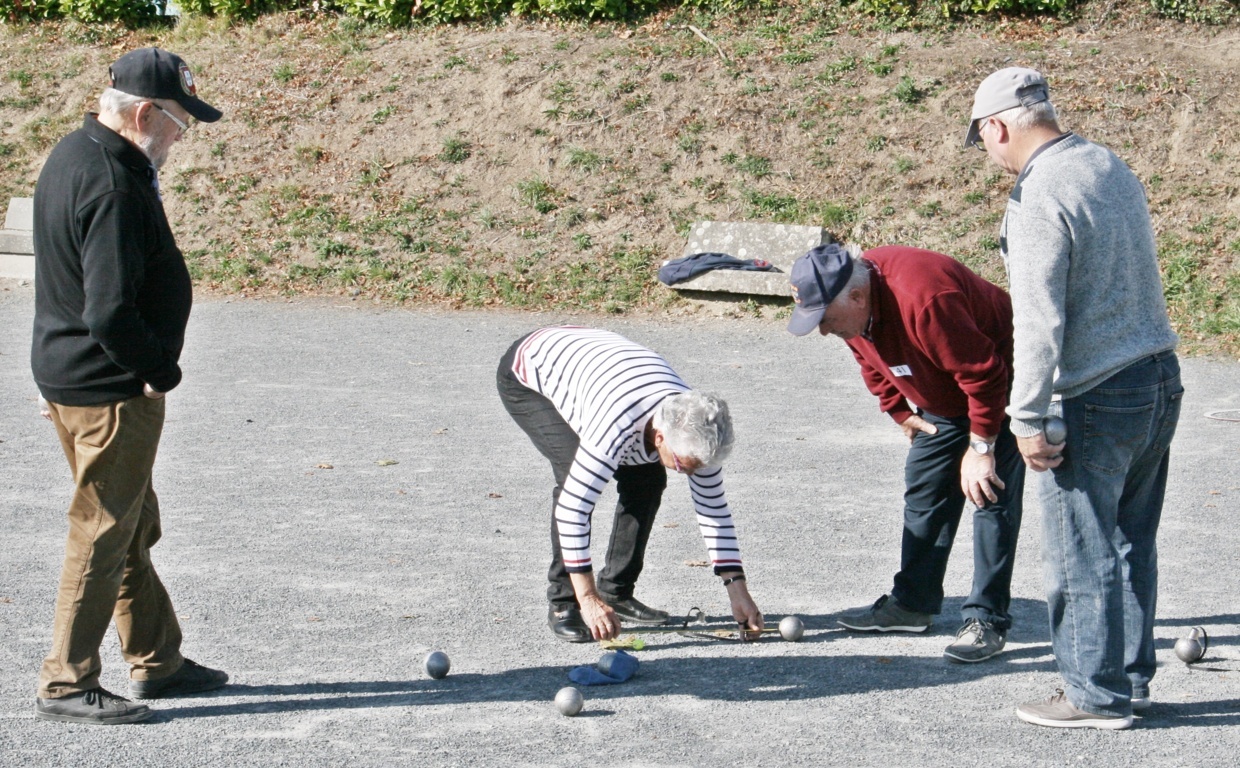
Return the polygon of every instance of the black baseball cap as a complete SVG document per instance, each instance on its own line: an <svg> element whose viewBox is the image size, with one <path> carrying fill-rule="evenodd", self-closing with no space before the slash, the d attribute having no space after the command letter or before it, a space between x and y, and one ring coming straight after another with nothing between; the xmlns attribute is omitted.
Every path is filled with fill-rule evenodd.
<svg viewBox="0 0 1240 768"><path fill-rule="evenodd" d="M222 112L197 97L193 74L182 58L172 53L155 47L132 50L110 66L111 87L133 96L172 100L178 103L197 120L209 123L217 121L222 117Z"/></svg>

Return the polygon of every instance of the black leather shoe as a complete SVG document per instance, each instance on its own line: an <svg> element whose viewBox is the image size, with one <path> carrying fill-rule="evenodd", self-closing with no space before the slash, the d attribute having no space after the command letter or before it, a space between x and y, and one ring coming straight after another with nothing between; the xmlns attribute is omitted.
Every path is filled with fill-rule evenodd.
<svg viewBox="0 0 1240 768"><path fill-rule="evenodd" d="M111 693L102 688L98 688L85 692L72 694L59 698L36 698L36 718L45 720L103 725L140 722L149 718L153 713L146 705L134 703L124 698Z"/></svg>
<svg viewBox="0 0 1240 768"><path fill-rule="evenodd" d="M147 699L174 697L213 690L224 686L230 677L224 672L203 666L186 658L180 669L170 676L161 679L141 681L131 680L129 684L129 692L134 698Z"/></svg>
<svg viewBox="0 0 1240 768"><path fill-rule="evenodd" d="M641 625L658 625L665 624L670 617L667 612L652 608L631 597L623 600L604 597L605 602L614 609L617 615L624 621Z"/></svg>
<svg viewBox="0 0 1240 768"><path fill-rule="evenodd" d="M551 605L548 612L548 624L557 638L568 642L579 643L585 643L593 640L592 634L584 621L579 609L575 605L557 611L556 606Z"/></svg>

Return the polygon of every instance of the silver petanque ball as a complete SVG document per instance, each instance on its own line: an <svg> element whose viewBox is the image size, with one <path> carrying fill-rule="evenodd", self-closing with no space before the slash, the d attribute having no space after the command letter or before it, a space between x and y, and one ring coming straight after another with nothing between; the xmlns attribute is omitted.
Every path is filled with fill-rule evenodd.
<svg viewBox="0 0 1240 768"><path fill-rule="evenodd" d="M1067 432L1066 422L1061 418L1057 416L1049 416L1044 419L1044 433L1047 443L1054 445L1062 443L1066 440Z"/></svg>
<svg viewBox="0 0 1240 768"><path fill-rule="evenodd" d="M451 664L449 657L443 651L435 651L427 655L424 661L424 669L429 676L434 679L441 679L447 676L450 670Z"/></svg>
<svg viewBox="0 0 1240 768"><path fill-rule="evenodd" d="M611 669L613 663L617 657L617 654L613 651L609 651L602 655L596 665L597 669L602 673L606 675L611 675Z"/></svg>
<svg viewBox="0 0 1240 768"><path fill-rule="evenodd" d="M1179 639L1175 644L1174 649L1177 657L1186 664L1192 664L1202 659L1208 647L1208 637L1203 627L1193 627L1187 637Z"/></svg>
<svg viewBox="0 0 1240 768"><path fill-rule="evenodd" d="M584 698L581 692L574 687L568 686L559 690L555 697L555 704L559 712L563 715L569 717L574 717L580 713L584 705Z"/></svg>
<svg viewBox="0 0 1240 768"><path fill-rule="evenodd" d="M1174 649L1177 657L1186 664L1191 664L1201 659L1204 653L1204 650L1196 639L1192 638L1180 638L1175 644Z"/></svg>
<svg viewBox="0 0 1240 768"><path fill-rule="evenodd" d="M803 637L804 631L804 625L802 620L796 616L786 616L779 622L779 633L785 641L794 642L798 641Z"/></svg>

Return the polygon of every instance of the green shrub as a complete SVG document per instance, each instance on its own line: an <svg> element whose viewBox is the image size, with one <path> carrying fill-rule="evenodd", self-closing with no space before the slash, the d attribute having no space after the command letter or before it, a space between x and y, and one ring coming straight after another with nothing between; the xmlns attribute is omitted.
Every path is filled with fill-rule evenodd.
<svg viewBox="0 0 1240 768"><path fill-rule="evenodd" d="M118 21L128 24L140 24L152 21L156 18L163 5L157 6L148 0L60 0L60 12L66 16L87 23L96 23L112 21Z"/></svg>
<svg viewBox="0 0 1240 768"><path fill-rule="evenodd" d="M1208 24L1222 24L1236 17L1240 9L1240 4L1233 0L1150 0L1154 11L1164 17L1174 20Z"/></svg>
<svg viewBox="0 0 1240 768"><path fill-rule="evenodd" d="M657 4L657 0L513 0L512 11L514 15L573 17L582 17L594 19L623 19L651 9Z"/></svg>
<svg viewBox="0 0 1240 768"><path fill-rule="evenodd" d="M0 18L12 22L56 18L62 14L60 0L0 0Z"/></svg>
<svg viewBox="0 0 1240 768"><path fill-rule="evenodd" d="M177 6L184 11L205 15L242 19L253 19L263 14L277 11L288 10L310 5L302 0L178 0Z"/></svg>

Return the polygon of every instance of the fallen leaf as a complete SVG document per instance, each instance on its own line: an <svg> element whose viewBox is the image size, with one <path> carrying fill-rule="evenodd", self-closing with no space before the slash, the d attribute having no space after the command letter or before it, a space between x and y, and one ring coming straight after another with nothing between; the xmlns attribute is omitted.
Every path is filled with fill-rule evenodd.
<svg viewBox="0 0 1240 768"><path fill-rule="evenodd" d="M498 499L499 498L503 498L502 494L497 493L493 492L489 492L487 495L488 498Z"/></svg>
<svg viewBox="0 0 1240 768"><path fill-rule="evenodd" d="M382 459L375 462L378 466L387 466L394 465L398 464L398 461L393 459Z"/></svg>
<svg viewBox="0 0 1240 768"><path fill-rule="evenodd" d="M437 435L441 435L445 434L449 431L447 427L434 430L432 434Z"/></svg>
<svg viewBox="0 0 1240 768"><path fill-rule="evenodd" d="M322 620L322 619L316 616L311 616L306 620L309 622L318 622Z"/></svg>
<svg viewBox="0 0 1240 768"><path fill-rule="evenodd" d="M677 523L667 523L662 526L665 528L676 528L680 525Z"/></svg>
<svg viewBox="0 0 1240 768"><path fill-rule="evenodd" d="M694 560L687 560L683 562L686 566L693 567L707 567L711 565L710 561Z"/></svg>
<svg viewBox="0 0 1240 768"><path fill-rule="evenodd" d="M327 463L321 463L316 465L316 469L324 469L329 470L334 469L334 465Z"/></svg>

